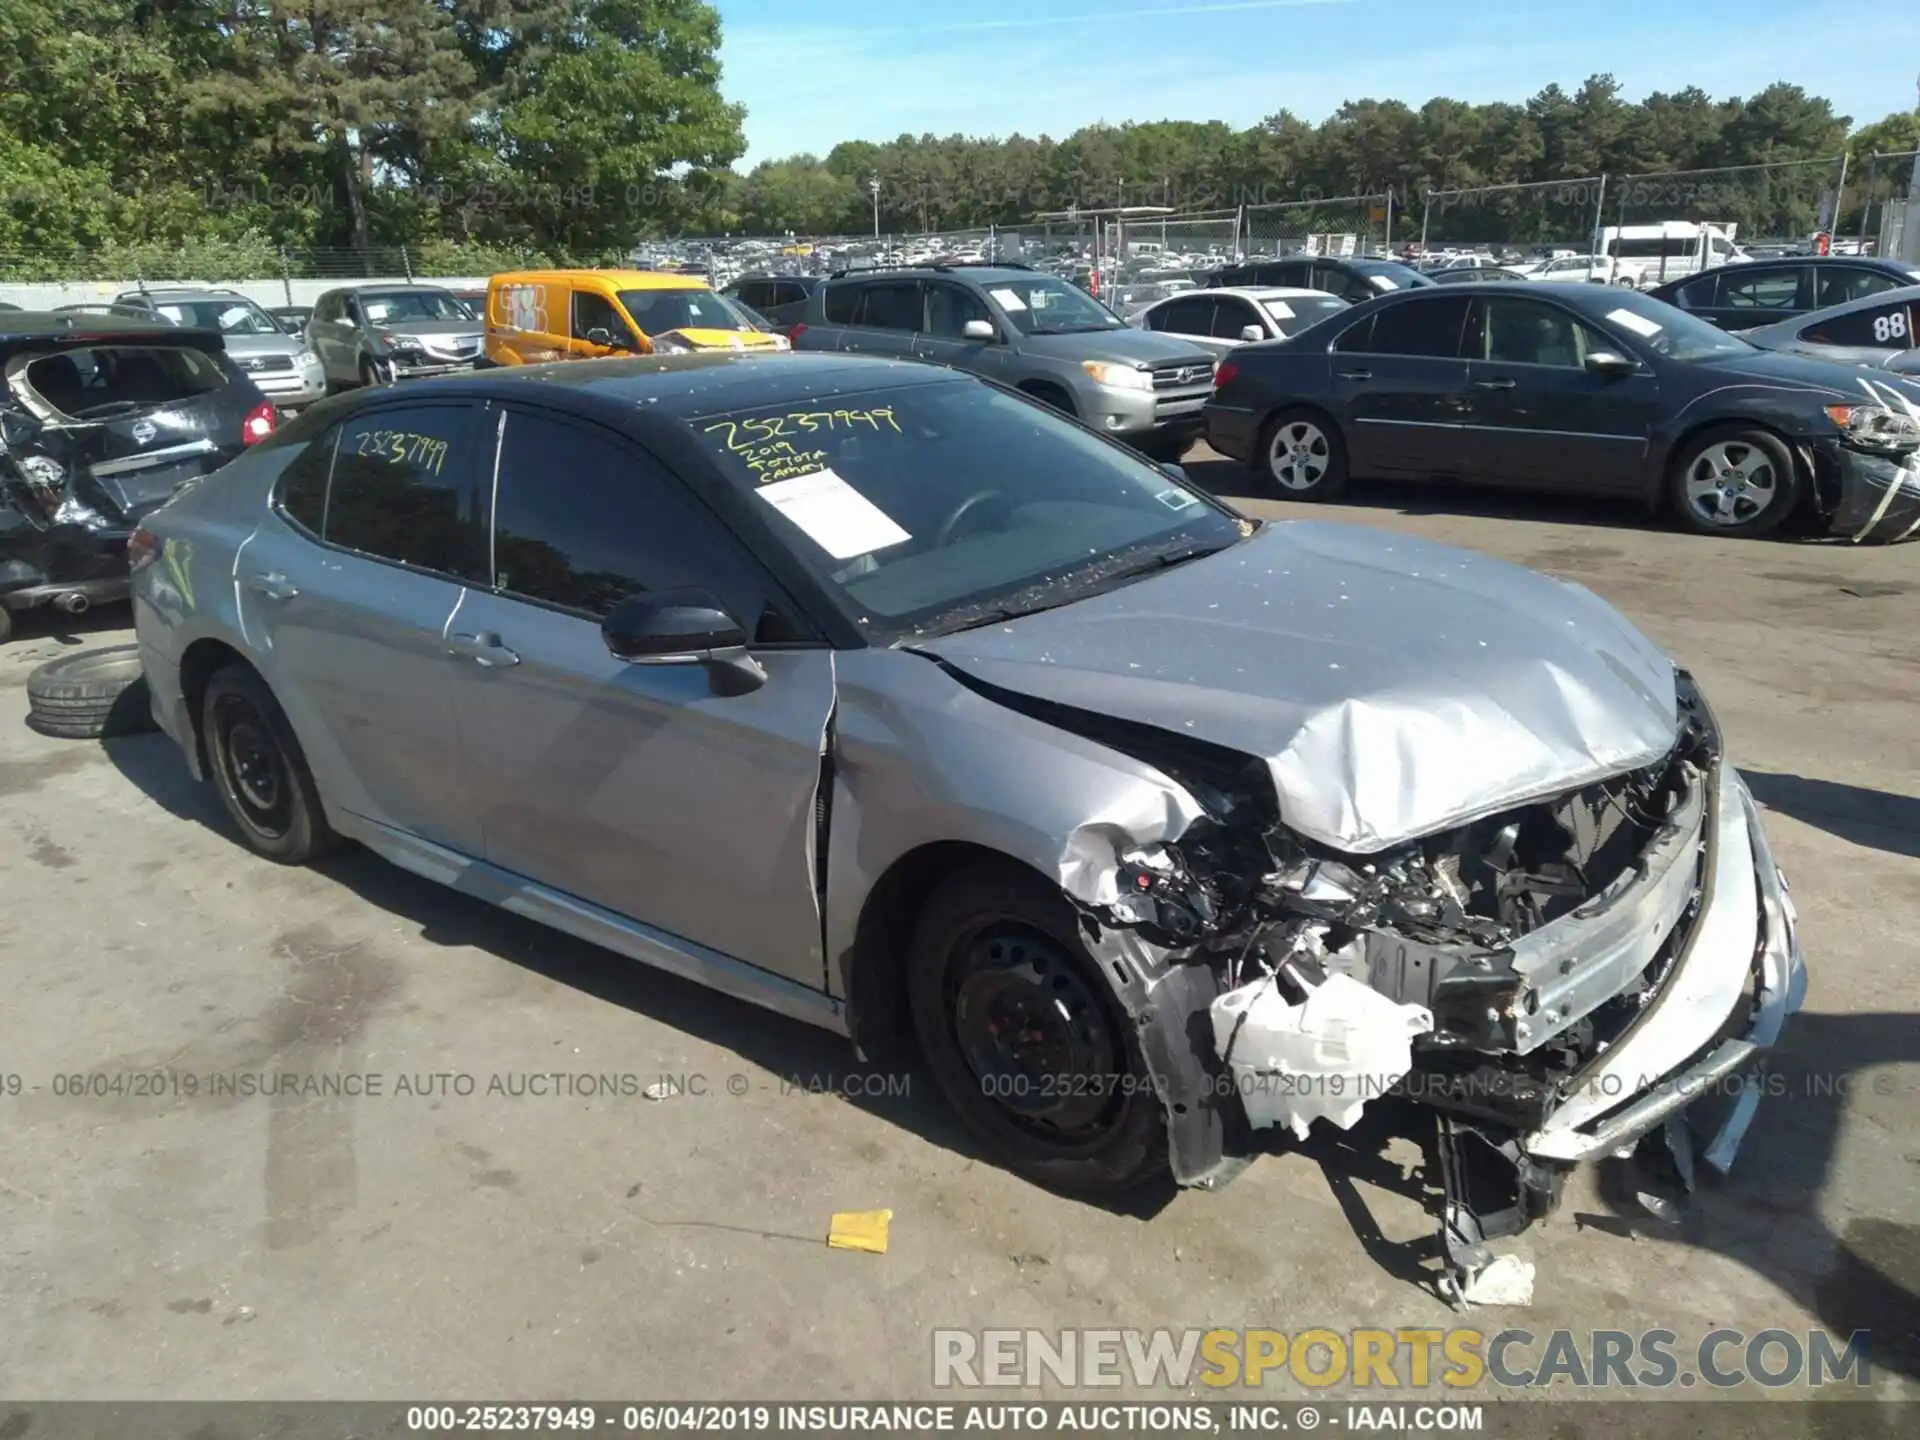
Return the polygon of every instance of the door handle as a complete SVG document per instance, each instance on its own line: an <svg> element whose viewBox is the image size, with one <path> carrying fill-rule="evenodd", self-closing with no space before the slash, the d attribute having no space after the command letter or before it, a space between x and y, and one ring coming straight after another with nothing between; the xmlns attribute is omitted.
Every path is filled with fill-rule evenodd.
<svg viewBox="0 0 1920 1440"><path fill-rule="evenodd" d="M277 600L289 599L298 595L299 590L280 572L251 575L246 582L248 589L264 597Z"/></svg>
<svg viewBox="0 0 1920 1440"><path fill-rule="evenodd" d="M1339 372L1339 378L1360 381L1372 379L1372 371L1362 369Z"/></svg>
<svg viewBox="0 0 1920 1440"><path fill-rule="evenodd" d="M448 636L448 647L451 653L463 656L486 668L506 667L518 664L520 660L518 654L502 644L500 636L493 631L476 633L455 633Z"/></svg>
<svg viewBox="0 0 1920 1440"><path fill-rule="evenodd" d="M1474 388L1486 390L1511 390L1516 388L1516 382L1509 378L1498 378L1494 379L1473 382Z"/></svg>

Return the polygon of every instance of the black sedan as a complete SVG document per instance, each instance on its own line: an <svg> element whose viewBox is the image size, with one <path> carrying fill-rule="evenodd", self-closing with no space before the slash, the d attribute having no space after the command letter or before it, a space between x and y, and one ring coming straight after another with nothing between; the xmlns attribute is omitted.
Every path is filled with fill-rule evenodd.
<svg viewBox="0 0 1920 1440"><path fill-rule="evenodd" d="M1619 288L1577 284L1455 286L1384 296L1282 340L1239 347L1220 367L1205 417L1207 442L1223 454L1249 462L1291 498L1332 498L1352 475L1454 480L1641 499L1670 507L1685 527L1701 533L1754 537L1770 532L1807 505L1837 533L1895 539L1920 523L1920 383L1805 357L1764 351L1662 302Z"/></svg>
<svg viewBox="0 0 1920 1440"><path fill-rule="evenodd" d="M1920 283L1920 266L1870 257L1825 257L1801 256L1723 266L1650 288L1646 293L1733 331L1756 327Z"/></svg>

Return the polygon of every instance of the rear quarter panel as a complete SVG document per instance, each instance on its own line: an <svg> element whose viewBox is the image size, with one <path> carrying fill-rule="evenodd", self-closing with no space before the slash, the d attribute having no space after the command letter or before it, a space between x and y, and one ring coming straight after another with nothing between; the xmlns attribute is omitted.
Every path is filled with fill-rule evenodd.
<svg viewBox="0 0 1920 1440"><path fill-rule="evenodd" d="M160 558L133 574L132 593L135 632L157 719L174 739L190 749L191 726L180 679L181 658L196 640L211 637L247 654L235 584L235 561L255 530L278 476L302 450L297 444L250 452L194 484L144 519L143 527L164 541Z"/></svg>

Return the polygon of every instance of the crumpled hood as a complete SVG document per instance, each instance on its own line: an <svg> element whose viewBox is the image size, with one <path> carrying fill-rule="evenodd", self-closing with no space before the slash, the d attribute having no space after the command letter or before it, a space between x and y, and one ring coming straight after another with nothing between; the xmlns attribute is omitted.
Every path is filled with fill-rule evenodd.
<svg viewBox="0 0 1920 1440"><path fill-rule="evenodd" d="M1284 822L1298 833L1346 852L1364 854L1651 763L1673 747L1678 721L1673 664L1613 608L1584 588L1455 547L1333 522L1283 522L1226 551L1076 603L1003 624L915 643L992 686L1214 742L1265 760L1272 773Z"/></svg>

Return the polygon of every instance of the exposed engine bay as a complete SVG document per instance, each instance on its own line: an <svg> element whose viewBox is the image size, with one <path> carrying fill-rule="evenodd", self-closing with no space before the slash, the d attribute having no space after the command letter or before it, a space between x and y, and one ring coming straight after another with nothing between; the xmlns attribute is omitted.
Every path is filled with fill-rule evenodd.
<svg viewBox="0 0 1920 1440"><path fill-rule="evenodd" d="M1022 697L995 698L1151 762L1195 796L1205 814L1177 838L1123 854L1112 904L1083 907L1095 936L1125 934L1213 975L1211 1018L1217 1061L1254 1132L1280 1126L1304 1140L1315 1119L1350 1128L1369 1102L1389 1095L1436 1111L1435 1152L1444 1193L1442 1235L1455 1299L1492 1260L1482 1241L1521 1230L1554 1207L1568 1166L1528 1155L1521 1141L1559 1104L1578 1075L1625 1032L1656 998L1703 900L1705 814L1721 747L1713 719L1687 676L1677 677L1680 724L1673 748L1652 764L1364 857L1341 854L1290 831L1264 765L1207 743Z"/></svg>

